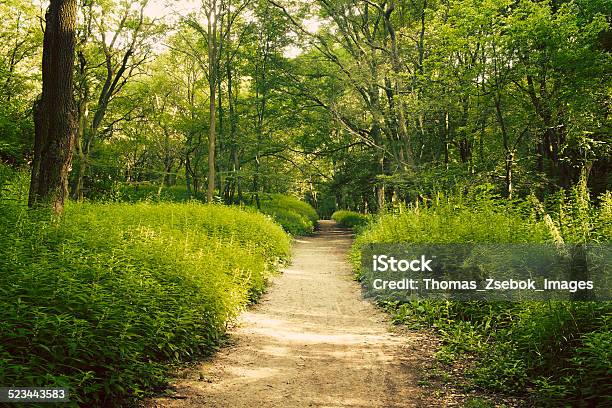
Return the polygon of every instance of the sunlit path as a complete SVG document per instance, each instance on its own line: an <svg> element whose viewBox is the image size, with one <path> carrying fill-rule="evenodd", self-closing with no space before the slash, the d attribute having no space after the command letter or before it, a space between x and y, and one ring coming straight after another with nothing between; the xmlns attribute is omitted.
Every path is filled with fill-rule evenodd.
<svg viewBox="0 0 612 408"><path fill-rule="evenodd" d="M331 221L321 221L321 232L312 237L299 239L295 242L293 264L275 279L269 291L260 304L242 316L240 325L232 334L232 346L222 349L212 360L186 372L185 378L175 381L176 393L172 398L162 398L147 402L148 407L386 407L421 407L416 368L427 357L414 350L423 339L417 334L399 336L392 332L384 314L369 302L362 300L359 285L353 281L349 265L344 261L352 239L350 233L339 229Z"/></svg>

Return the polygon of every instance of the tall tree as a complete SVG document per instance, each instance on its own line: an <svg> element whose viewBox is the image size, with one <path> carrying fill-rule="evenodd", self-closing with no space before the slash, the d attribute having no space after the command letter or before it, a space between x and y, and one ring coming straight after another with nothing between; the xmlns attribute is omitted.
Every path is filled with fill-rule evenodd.
<svg viewBox="0 0 612 408"><path fill-rule="evenodd" d="M97 11L95 1L84 1L81 8L83 24L79 32L78 56L79 62L77 69L77 115L78 129L76 141L76 152L77 156L76 175L72 192L74 198L82 200L85 174L90 163L90 157L95 144L104 135L103 123L114 102L121 94L126 84L142 73L142 68L148 60L153 42L159 32L160 27L145 16L145 9L149 1L143 0L128 2L111 2L107 4L97 4L102 7ZM132 117L129 107L121 120L127 120Z"/></svg>
<svg viewBox="0 0 612 408"><path fill-rule="evenodd" d="M76 128L73 93L73 73L77 4L77 0L51 0L46 15L46 26L43 43L42 74L42 95L35 108L35 150L30 187L29 206L31 207L37 204L50 204L56 214L61 214L68 191L67 183L72 157L72 151Z"/></svg>
<svg viewBox="0 0 612 408"><path fill-rule="evenodd" d="M249 3L250 0L234 2L230 0L202 0L202 12L206 21L205 27L197 20L197 16L193 15L187 20L187 24L197 31L205 41L206 45L207 61L199 60L201 66L207 70L209 90L209 107L208 168L207 201L212 203L215 187L216 171L215 167L217 143L217 99L220 94L219 91L221 78L220 71L221 56L232 32L234 23Z"/></svg>
<svg viewBox="0 0 612 408"><path fill-rule="evenodd" d="M217 5L217 0L208 0L204 2L204 6L207 20L208 68L209 90L209 135L208 168L207 202L212 202L215 188L215 160L216 138L216 96L219 62L219 49L217 33L218 29L218 20L220 16L220 12Z"/></svg>

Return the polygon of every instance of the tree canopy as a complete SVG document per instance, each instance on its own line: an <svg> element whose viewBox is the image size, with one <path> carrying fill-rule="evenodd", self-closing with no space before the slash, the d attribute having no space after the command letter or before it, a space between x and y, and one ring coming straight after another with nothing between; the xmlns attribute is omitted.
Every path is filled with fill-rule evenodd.
<svg viewBox="0 0 612 408"><path fill-rule="evenodd" d="M440 189L485 182L493 184L500 194L512 198L533 192L541 195L571 186L584 174L594 195L609 188L610 146L610 3L605 1L467 0L412 0L401 1L323 0L311 2L279 0L208 0L187 9L183 3L84 0L79 3L74 70L74 93L77 127L70 188L75 199L105 196L120 184L149 183L160 187L181 185L194 197L206 191L207 199L233 203L263 193L292 192L306 197L326 214L339 207L372 212L394 201L413 201ZM43 8L24 1L11 0L0 3L4 23L0 51L0 127L2 131L1 158L15 164L31 161L33 135L32 108L40 83Z"/></svg>

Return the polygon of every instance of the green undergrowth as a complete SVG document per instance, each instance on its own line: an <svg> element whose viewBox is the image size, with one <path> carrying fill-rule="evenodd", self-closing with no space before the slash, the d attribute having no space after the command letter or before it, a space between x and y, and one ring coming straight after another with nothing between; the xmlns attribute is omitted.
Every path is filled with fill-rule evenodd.
<svg viewBox="0 0 612 408"><path fill-rule="evenodd" d="M339 225L343 227L356 229L357 230L366 225L370 221L370 217L368 215L362 214L356 212L345 210L338 210L333 213L331 217L334 221L338 222Z"/></svg>
<svg viewBox="0 0 612 408"><path fill-rule="evenodd" d="M284 230L293 235L307 235L313 233L318 220L317 212L311 205L290 195L261 193L259 198L261 212L271 217L282 226ZM99 199L103 201L136 203L141 202L187 202L193 200L203 202L205 198L202 192L190 196L184 186L158 186L148 183L134 183L130 184L118 183L100 195ZM246 204L251 207L256 207L256 202L254 198L249 198Z"/></svg>
<svg viewBox="0 0 612 408"><path fill-rule="evenodd" d="M0 201L0 331L0 384L26 386L69 387L72 402L84 406L117 406L149 393L164 384L169 367L215 350L229 322L263 292L266 280L290 255L290 237L266 216L255 211L217 205L205 205L197 203L148 203L68 204L62 219L56 219L44 212L24 209L26 176L0 174L4 181Z"/></svg>
<svg viewBox="0 0 612 408"><path fill-rule="evenodd" d="M269 215L282 226L285 230L293 235L306 235L313 232L318 220L318 215L315 209L307 203L294 197L280 194L264 194L260 196L260 210L265 214Z"/></svg>
<svg viewBox="0 0 612 408"><path fill-rule="evenodd" d="M186 202L192 200L204 202L206 197L206 193L201 191L188 193L185 185L161 186L157 184L149 182L142 182L126 183L116 182L111 184L105 185L101 188L92 188L88 193L87 198L95 202L127 202L134 203L146 201L147 202Z"/></svg>
<svg viewBox="0 0 612 408"><path fill-rule="evenodd" d="M609 378L612 373L611 302L469 302L430 300L413 300L401 302L392 298L378 297L377 302L392 314L394 321L416 329L430 327L436 329L444 343L437 357L443 363L470 362L466 375L473 386L496 392L525 396L537 406L601 406L612 403L612 388ZM588 242L608 242L612 223L612 195L608 193L601 197L596 208L584 190L578 187L569 192L550 197L543 203L533 197L523 201L505 202L494 196L487 187L477 189L466 195L447 197L440 195L425 203L378 216L356 239L351 255L356 273L360 277L360 249L371 243L505 243L554 242L558 244Z"/></svg>

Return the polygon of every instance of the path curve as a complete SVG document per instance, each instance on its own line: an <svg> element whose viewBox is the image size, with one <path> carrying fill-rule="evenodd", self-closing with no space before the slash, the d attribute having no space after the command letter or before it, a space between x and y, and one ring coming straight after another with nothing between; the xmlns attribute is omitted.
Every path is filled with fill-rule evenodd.
<svg viewBox="0 0 612 408"><path fill-rule="evenodd" d="M269 290L258 305L242 315L240 323L231 332L231 345L223 348L210 360L187 370L181 378L174 381L175 395L148 401L146 407L223 407L232 408L271 407L294 408L310 407L397 408L425 406L418 385L418 368L428 356L422 355L420 343L425 339L418 333L399 334L393 331L386 315L370 302L362 299L360 286L353 279L345 257L352 241L351 233L337 227L333 221L320 221L320 232L311 237L297 239L294 245L292 265L273 281Z"/></svg>

